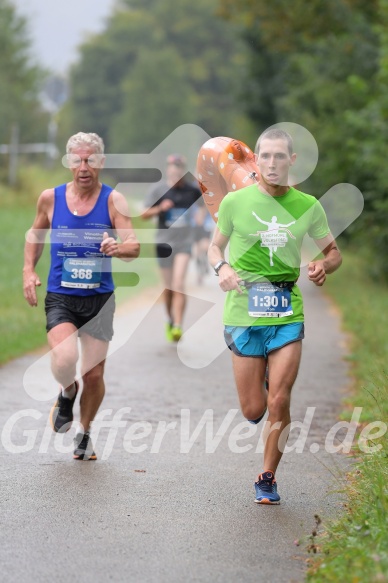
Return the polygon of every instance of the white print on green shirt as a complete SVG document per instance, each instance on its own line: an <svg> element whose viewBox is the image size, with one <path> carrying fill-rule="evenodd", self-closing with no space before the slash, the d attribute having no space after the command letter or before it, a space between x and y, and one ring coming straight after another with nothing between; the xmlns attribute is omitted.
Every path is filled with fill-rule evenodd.
<svg viewBox="0 0 388 583"><path fill-rule="evenodd" d="M261 223L268 227L268 231L258 231L254 234L250 234L250 236L256 236L261 237L261 247L269 248L269 256L270 266L274 266L273 259L273 253L277 252L278 247L285 247L288 241L287 232L291 238L296 239L287 227L293 225L297 221L293 221L287 224L278 223L277 216L273 216L270 222L264 221L252 210L252 215Z"/></svg>

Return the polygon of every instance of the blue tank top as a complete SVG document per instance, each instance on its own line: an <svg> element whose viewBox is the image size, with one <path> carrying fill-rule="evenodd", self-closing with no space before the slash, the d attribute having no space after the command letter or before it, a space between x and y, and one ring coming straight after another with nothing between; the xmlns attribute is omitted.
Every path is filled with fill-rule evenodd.
<svg viewBox="0 0 388 583"><path fill-rule="evenodd" d="M111 269L111 257L105 257L99 250L104 231L108 232L109 236L114 236L108 208L108 198L113 189L107 185L103 184L95 206L88 214L83 216L75 215L69 210L66 200L66 183L54 189L54 207L50 239L51 243L51 264L48 279L47 291L69 295L88 296L110 292L114 291L114 286Z"/></svg>

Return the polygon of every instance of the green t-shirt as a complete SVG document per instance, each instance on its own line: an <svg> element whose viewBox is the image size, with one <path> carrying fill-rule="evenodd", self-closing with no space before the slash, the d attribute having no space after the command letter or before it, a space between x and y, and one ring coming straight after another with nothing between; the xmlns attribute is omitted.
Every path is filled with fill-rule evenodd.
<svg viewBox="0 0 388 583"><path fill-rule="evenodd" d="M262 280L272 282L290 282L298 280L300 271L302 238L307 234L313 239L325 238L330 232L325 212L317 199L291 187L285 195L273 197L260 191L255 184L235 192L228 193L222 201L219 209L217 226L221 234L230 238L229 245L229 263L244 281L254 282ZM242 326L276 325L304 321L302 296L298 287L294 286L291 292L292 314L280 317L257 317L248 315L248 300L249 290L244 288L243 295L234 290L227 292L225 301L223 321L225 325Z"/></svg>

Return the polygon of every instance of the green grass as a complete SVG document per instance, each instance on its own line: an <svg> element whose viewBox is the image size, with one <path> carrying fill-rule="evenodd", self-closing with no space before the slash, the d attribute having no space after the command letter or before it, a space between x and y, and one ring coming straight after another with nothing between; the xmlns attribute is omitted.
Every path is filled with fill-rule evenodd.
<svg viewBox="0 0 388 583"><path fill-rule="evenodd" d="M343 515L337 520L326 525L323 535L313 534L309 550L316 553L311 561L307 581L316 583L341 582L358 583L379 583L388 582L388 437L386 432L380 439L366 442L368 446L380 446L380 450L375 453L365 453L355 446L354 453L357 462L354 468L345 478L344 492L347 498ZM349 359L354 380L353 394L345 400L343 418L350 418L352 409L356 406L363 407L360 430L368 423L375 421L388 422L388 286L371 280L366 275L365 265L358 255L345 253L343 267L327 281L326 290L340 308L343 316L343 327L350 335L350 350Z"/></svg>
<svg viewBox="0 0 388 583"><path fill-rule="evenodd" d="M16 357L45 345L46 341L44 306L45 288L49 266L49 245L45 246L44 252L38 264L37 271L43 284L38 290L38 298L39 304L37 308L30 307L24 298L22 283L23 253L26 232L30 227L35 214L36 200L42 190L68 180L68 172L60 170L55 172L45 171L32 167L24 169L21 173L21 180L17 189L11 189L0 184L0 230L3 240L0 250L0 365ZM116 296L119 304L141 293L143 289L155 284L158 280L158 272L155 260L125 262L114 260L121 272L114 272L114 280L117 287ZM153 226L135 219L133 222L136 233L141 242L145 226L148 230ZM144 257L146 251L142 249L140 258Z"/></svg>
<svg viewBox="0 0 388 583"><path fill-rule="evenodd" d="M0 363L4 363L11 358L15 357L44 344L46 337L44 323L44 315L42 306L43 294L39 292L40 304L38 308L29 307L23 296L22 277L24 238L26 232L31 224L34 213L34 207L30 205L24 205L19 211L12 208L0 208L0 228L6 243L0 246L0 295L1 299L0 310ZM47 253L43 254L38 272L42 278L47 271L48 263Z"/></svg>

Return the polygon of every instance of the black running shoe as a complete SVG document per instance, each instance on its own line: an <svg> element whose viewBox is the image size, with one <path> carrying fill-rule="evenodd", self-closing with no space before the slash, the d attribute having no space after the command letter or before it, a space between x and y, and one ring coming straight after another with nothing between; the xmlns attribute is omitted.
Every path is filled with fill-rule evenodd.
<svg viewBox="0 0 388 583"><path fill-rule="evenodd" d="M62 394L61 390L59 394L56 402L53 406L50 413L50 422L54 432L63 433L67 432L70 428L73 420L73 407L75 400L77 396L79 386L78 381L74 381L75 383L76 391L75 396L71 399L65 398Z"/></svg>
<svg viewBox="0 0 388 583"><path fill-rule="evenodd" d="M85 460L83 461L92 460L96 460L97 458L96 454L95 454L89 432L83 433L85 434L80 433L75 436L74 441L75 448L73 458L77 460Z"/></svg>

